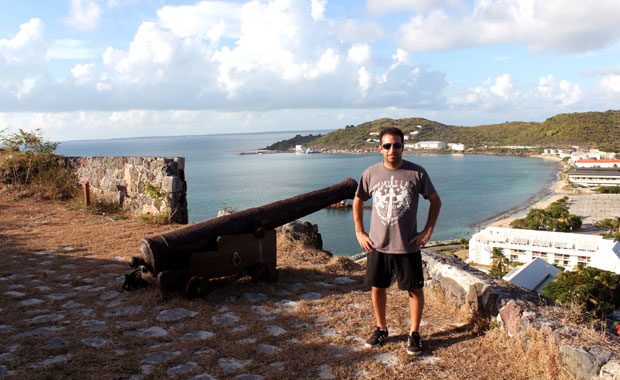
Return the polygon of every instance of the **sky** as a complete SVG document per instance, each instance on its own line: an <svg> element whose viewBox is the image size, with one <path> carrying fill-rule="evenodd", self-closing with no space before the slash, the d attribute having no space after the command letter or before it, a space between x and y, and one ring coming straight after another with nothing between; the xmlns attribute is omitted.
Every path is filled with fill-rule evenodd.
<svg viewBox="0 0 620 380"><path fill-rule="evenodd" d="M515 121L543 121L555 114L620 109L620 0L368 0L364 1L332 0L176 1L160 0L0 0L0 130L9 131L41 129L46 138L56 141L132 137L336 129L381 118L420 117L451 125L468 126Z"/></svg>

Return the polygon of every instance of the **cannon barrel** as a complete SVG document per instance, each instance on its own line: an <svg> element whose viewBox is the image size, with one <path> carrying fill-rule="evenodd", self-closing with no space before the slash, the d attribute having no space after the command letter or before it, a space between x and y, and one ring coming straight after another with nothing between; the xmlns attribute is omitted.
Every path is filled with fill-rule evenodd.
<svg viewBox="0 0 620 380"><path fill-rule="evenodd" d="M140 248L144 260L155 274L164 271L184 270L189 268L192 253L218 250L217 237L227 235L237 235L253 233L258 237L266 230L272 229L312 213L345 199L353 199L358 183L350 177L342 182L328 187L258 207L248 209L205 221L188 227L153 237L143 239Z"/></svg>

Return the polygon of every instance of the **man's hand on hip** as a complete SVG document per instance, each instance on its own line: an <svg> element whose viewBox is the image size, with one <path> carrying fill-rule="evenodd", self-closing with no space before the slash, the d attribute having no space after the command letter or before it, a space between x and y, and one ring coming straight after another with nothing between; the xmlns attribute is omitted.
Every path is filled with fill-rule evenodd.
<svg viewBox="0 0 620 380"><path fill-rule="evenodd" d="M361 248L368 252L372 250L374 245L373 243L367 234L363 231L360 231L355 233L359 244Z"/></svg>
<svg viewBox="0 0 620 380"><path fill-rule="evenodd" d="M413 238L409 243L411 245L415 244L419 247L423 247L429 240L431 236L432 232L433 231L427 230L423 230Z"/></svg>

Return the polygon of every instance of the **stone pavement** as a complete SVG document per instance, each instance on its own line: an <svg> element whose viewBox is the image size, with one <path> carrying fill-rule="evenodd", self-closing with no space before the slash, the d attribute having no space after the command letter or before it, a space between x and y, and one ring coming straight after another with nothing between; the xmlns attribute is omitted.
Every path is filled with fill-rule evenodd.
<svg viewBox="0 0 620 380"><path fill-rule="evenodd" d="M129 292L119 292L129 267L118 258L119 262L104 261L64 246L58 249L11 255L1 258L4 263L0 273L0 378L103 378L136 379L160 378L257 380L302 377L324 379L373 377L366 368L374 365L389 366L408 365L411 359L406 355L401 342L376 350L365 349L359 335L369 333L367 323L372 320L368 293L363 290L360 276L320 273L309 270L283 271L277 284L257 284L236 279L226 280L207 298L190 301L178 295L163 294L159 289L150 288ZM430 354L415 360L431 366L441 359ZM344 313L354 313L359 321L348 323L338 316ZM334 313L324 313L325 307L334 307Z"/></svg>

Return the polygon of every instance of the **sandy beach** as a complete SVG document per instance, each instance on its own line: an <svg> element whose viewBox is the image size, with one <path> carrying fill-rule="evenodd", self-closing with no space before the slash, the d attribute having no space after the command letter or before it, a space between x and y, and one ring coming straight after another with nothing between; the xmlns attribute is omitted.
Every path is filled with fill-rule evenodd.
<svg viewBox="0 0 620 380"><path fill-rule="evenodd" d="M560 158L556 157L538 155L533 157L552 160L560 162L562 166L561 170L558 174L555 182L548 188L547 192L541 194L526 206L510 211L484 224L483 228L488 226L501 227L510 227L510 223L517 218L523 217L525 212L531 208L535 208L544 209L552 203L566 196L570 198L569 205L569 211L574 214L582 218L583 223L582 232L589 232L593 230L593 223L598 220L616 217L620 214L618 207L610 207L610 205L620 204L620 194L598 194L587 188L572 188L568 181L568 170L572 167Z"/></svg>

